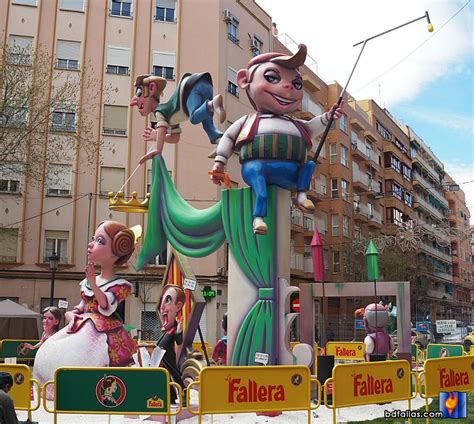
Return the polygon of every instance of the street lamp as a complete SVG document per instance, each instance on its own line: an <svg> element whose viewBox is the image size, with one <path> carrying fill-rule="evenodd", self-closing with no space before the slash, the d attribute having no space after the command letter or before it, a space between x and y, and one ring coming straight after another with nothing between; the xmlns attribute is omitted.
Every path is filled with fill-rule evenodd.
<svg viewBox="0 0 474 424"><path fill-rule="evenodd" d="M56 271L57 271L60 258L61 257L55 253L57 252L53 252L53 253L49 258L49 262L51 273L51 280L50 301L50 306L53 306L54 297L55 277Z"/></svg>

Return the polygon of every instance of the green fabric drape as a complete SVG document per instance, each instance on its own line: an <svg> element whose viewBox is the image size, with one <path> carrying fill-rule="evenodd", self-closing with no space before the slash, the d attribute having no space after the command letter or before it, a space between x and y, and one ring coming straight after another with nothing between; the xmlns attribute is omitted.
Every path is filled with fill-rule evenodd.
<svg viewBox="0 0 474 424"><path fill-rule="evenodd" d="M275 254L276 250L276 212L275 208L276 196L276 187L270 186L268 190L268 215L265 219L268 229L267 235L254 235L252 228L252 211L255 200L255 196L250 188L226 190L222 191L222 210L224 227L230 250L238 265L249 280L258 290L258 299L245 318L240 327L233 350L232 365L253 365L256 352L269 354L269 364L276 364L275 345L276 290L276 272L275 268L276 262Z"/></svg>
<svg viewBox="0 0 474 424"><path fill-rule="evenodd" d="M160 154L153 157L152 168L152 179L151 194L148 209L148 220L145 237L137 262L136 269L140 270L147 264L154 261L156 256L164 251L168 240L176 251L186 256L193 257L201 257L209 255L220 247L225 238L222 222L221 207L221 201L209 208L200 210L189 205L176 190L170 177L164 161Z"/></svg>

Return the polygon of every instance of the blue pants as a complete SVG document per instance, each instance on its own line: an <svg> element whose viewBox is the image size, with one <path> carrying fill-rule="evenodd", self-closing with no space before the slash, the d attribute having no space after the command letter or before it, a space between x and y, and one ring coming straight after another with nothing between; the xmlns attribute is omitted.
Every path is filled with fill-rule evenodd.
<svg viewBox="0 0 474 424"><path fill-rule="evenodd" d="M201 123L212 144L217 144L217 140L224 134L215 128L213 120L213 113L209 112L207 105L207 101L213 100L213 87L207 80L199 80L192 88L186 100L186 106L188 110L190 122L194 125Z"/></svg>
<svg viewBox="0 0 474 424"><path fill-rule="evenodd" d="M312 161L308 161L302 167L298 162L269 159L254 159L245 161L242 165L241 171L243 179L253 190L256 197L256 201L253 212L253 217L265 217L267 214L267 185L276 185L287 190L308 191L310 183L316 164Z"/></svg>

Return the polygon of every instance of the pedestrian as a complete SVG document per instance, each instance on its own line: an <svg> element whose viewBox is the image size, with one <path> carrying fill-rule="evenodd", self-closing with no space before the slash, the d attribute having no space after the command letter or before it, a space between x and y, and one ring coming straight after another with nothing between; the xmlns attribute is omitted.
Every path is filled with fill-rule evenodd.
<svg viewBox="0 0 474 424"><path fill-rule="evenodd" d="M10 373L4 372L0 372L0 424L23 424L27 422L22 421L18 421L17 417L15 412L14 403L12 399L8 393L13 385L13 379Z"/></svg>
<svg viewBox="0 0 474 424"><path fill-rule="evenodd" d="M217 365L227 365L227 313L225 313L222 320L222 326L224 335L216 344L213 350L212 357L214 361L215 361Z"/></svg>

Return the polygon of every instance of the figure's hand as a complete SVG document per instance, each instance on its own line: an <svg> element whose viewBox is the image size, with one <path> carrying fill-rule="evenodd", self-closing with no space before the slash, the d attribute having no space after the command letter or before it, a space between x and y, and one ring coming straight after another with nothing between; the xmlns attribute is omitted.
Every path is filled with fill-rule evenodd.
<svg viewBox="0 0 474 424"><path fill-rule="evenodd" d="M66 324L70 324L69 323L74 321L74 317L77 315L74 312L70 311L69 311L64 314Z"/></svg>
<svg viewBox="0 0 474 424"><path fill-rule="evenodd" d="M176 333L180 334L181 332L182 334L183 329L183 325L182 321L183 319L182 317L178 319L177 320L177 326Z"/></svg>
<svg viewBox="0 0 474 424"><path fill-rule="evenodd" d="M94 266L92 263L90 263L86 266L85 270L86 278L89 283L92 287L95 286L96 286L96 276Z"/></svg>
<svg viewBox="0 0 474 424"><path fill-rule="evenodd" d="M148 142L149 141L155 141L157 136L158 131L150 127L147 127L144 132L143 135L143 137L144 141Z"/></svg>
<svg viewBox="0 0 474 424"><path fill-rule="evenodd" d="M334 119L338 119L343 115L344 109L344 103L343 101L339 107L337 103L334 103L329 112L326 113L326 117L328 121L333 113L334 113Z"/></svg>
<svg viewBox="0 0 474 424"><path fill-rule="evenodd" d="M213 167L212 170L215 173L223 173L224 171L224 164L223 164L220 162L215 162ZM211 175L211 179L215 184L220 185L222 184L222 179L215 175Z"/></svg>
<svg viewBox="0 0 474 424"><path fill-rule="evenodd" d="M148 160L152 158L154 156L160 153L162 153L156 150L152 150L146 154L140 158L142 159L139 160L139 164L142 165Z"/></svg>
<svg viewBox="0 0 474 424"><path fill-rule="evenodd" d="M31 350L34 349L33 345L32 345L29 343L24 343L22 346L21 350L23 354L27 353L23 351L27 350Z"/></svg>

